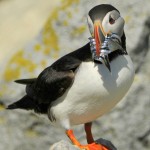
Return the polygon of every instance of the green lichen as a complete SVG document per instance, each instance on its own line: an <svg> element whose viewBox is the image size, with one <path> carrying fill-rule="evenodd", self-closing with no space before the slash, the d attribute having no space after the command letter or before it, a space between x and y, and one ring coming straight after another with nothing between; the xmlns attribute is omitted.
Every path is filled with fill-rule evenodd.
<svg viewBox="0 0 150 150"><path fill-rule="evenodd" d="M43 33L43 42L46 47L49 47L47 48L46 49L46 55L48 52L49 54L51 49L56 50L56 54L57 52L57 50L58 52L60 48L59 47L59 40L58 40L59 38L55 31L55 29L53 25L53 21L56 21L57 22L59 18L58 19L59 13L59 12L64 11L73 4L76 4L80 1L78 0L62 0L62 5L61 5L52 12L50 17L49 18L44 28ZM63 25L67 26L69 24L67 23L69 22L65 21L64 20ZM69 15L67 16L72 17L72 14L70 13L67 14Z"/></svg>
<svg viewBox="0 0 150 150"><path fill-rule="evenodd" d="M45 26L44 27L42 34L42 38L43 46L41 43L37 43L33 46L33 50L36 52L38 52L42 50L43 54L48 55L50 54L51 50L53 50L52 56L55 58L58 58L59 46L59 37L55 31L56 30L53 25L54 21L58 21L59 12L64 11L69 7L74 4L76 4L80 1L78 0L62 0L61 5L53 10ZM34 63L32 59L31 61L29 56L29 58L25 58L24 55L25 50L23 49L19 51L11 58L11 59L8 64L7 63L6 69L4 72L3 79L8 82L9 82L20 77L22 73L22 68L26 70L27 71L32 72L36 69L37 65L37 64ZM68 17L72 17L72 15L70 12L66 12L68 13ZM68 22L66 21L63 22L64 25L68 25ZM45 66L45 62L41 62L42 67L43 66ZM78 30L80 31L79 32L83 30L85 30L82 28ZM77 34L78 31L77 30L75 34Z"/></svg>
<svg viewBox="0 0 150 150"><path fill-rule="evenodd" d="M34 62L33 64L33 61L29 59L24 57L24 52L25 51L21 50L20 51L16 53L17 54L13 56L8 64L6 68L7 68L4 73L4 80L8 82L15 79L19 78L21 74L21 69L23 68L30 72L33 72L34 70L37 66Z"/></svg>
<svg viewBox="0 0 150 150"><path fill-rule="evenodd" d="M86 31L86 26L84 25L79 27L78 27L74 29L71 33L72 36L76 36L76 37L81 35L82 34Z"/></svg>
<svg viewBox="0 0 150 150"><path fill-rule="evenodd" d="M2 125L6 124L6 119L4 117L0 117L0 125Z"/></svg>
<svg viewBox="0 0 150 150"><path fill-rule="evenodd" d="M38 137L38 133L36 131L32 130L27 130L26 132L25 130L25 135L30 138L34 138Z"/></svg>

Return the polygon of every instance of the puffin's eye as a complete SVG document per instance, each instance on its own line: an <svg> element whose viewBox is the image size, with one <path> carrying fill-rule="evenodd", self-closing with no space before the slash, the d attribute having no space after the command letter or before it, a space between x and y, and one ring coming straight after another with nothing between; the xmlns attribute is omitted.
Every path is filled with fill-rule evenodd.
<svg viewBox="0 0 150 150"><path fill-rule="evenodd" d="M115 21L111 16L109 19L109 23L112 24L116 23L115 22Z"/></svg>

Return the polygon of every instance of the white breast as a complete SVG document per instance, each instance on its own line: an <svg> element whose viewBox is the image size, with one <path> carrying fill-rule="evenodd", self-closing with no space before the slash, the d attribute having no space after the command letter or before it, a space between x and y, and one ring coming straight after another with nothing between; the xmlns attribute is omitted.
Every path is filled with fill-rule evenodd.
<svg viewBox="0 0 150 150"><path fill-rule="evenodd" d="M60 124L67 127L71 125L81 124L83 123L92 121L99 117L113 108L122 98L127 92L131 85L133 81L134 75L134 71L132 62L129 56L127 55L122 55L113 60L110 65L111 65L111 74L108 70L104 65L100 64L96 64L92 62L83 62L80 67L76 74L74 82L70 89L60 98L54 104L51 109L51 113L53 113L56 118L57 121L52 123L56 124Z"/></svg>

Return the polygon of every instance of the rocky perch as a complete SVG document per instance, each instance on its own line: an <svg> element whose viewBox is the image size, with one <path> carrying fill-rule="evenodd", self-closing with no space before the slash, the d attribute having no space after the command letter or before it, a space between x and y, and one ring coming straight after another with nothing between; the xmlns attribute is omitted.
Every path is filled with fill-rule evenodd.
<svg viewBox="0 0 150 150"><path fill-rule="evenodd" d="M50 148L49 150L79 150L79 148L74 145L73 146L70 142L62 140L58 142L53 144ZM101 139L96 140L96 143L98 143L105 146L106 147L110 150L117 150L115 147L110 141L100 138Z"/></svg>

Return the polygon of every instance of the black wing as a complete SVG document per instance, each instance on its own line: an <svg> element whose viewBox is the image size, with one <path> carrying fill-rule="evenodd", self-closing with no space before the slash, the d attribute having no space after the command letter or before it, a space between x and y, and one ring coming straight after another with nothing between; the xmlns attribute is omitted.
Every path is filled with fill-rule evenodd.
<svg viewBox="0 0 150 150"><path fill-rule="evenodd" d="M39 76L33 84L31 84L27 85L26 91L28 95L40 104L43 103L50 103L55 100L59 97L63 95L67 89L71 86L74 80L75 75L75 71L79 66L81 62L81 61L70 56L67 56L63 57L57 61L51 66L45 69Z"/></svg>
<svg viewBox="0 0 150 150"><path fill-rule="evenodd" d="M46 114L52 102L54 101L65 93L73 83L75 77L76 69L80 66L81 62L93 61L92 60L90 48L90 44L89 43L77 50L61 58L49 67L44 70L39 76L38 78L28 79L24 79L16 80L15 82L22 84L26 84L26 91L27 95L26 95L22 98L16 102L8 106L8 109L17 109L17 108L29 110L33 110L37 113L39 113ZM56 119L52 116L50 116L50 121Z"/></svg>
<svg viewBox="0 0 150 150"><path fill-rule="evenodd" d="M15 80L17 81L15 82L22 84L26 84L26 91L27 95L26 95L21 99L13 104L8 106L8 109L15 109L19 108L29 110L33 110L38 113L43 113L43 114L47 113L48 108L51 104L54 101L65 93L73 83L75 77L76 69L80 66L81 62L88 61L92 61L91 53L90 49L90 45L89 43L77 50L61 58L49 67L44 70L38 77L39 78ZM55 118L50 118L53 119Z"/></svg>
<svg viewBox="0 0 150 150"><path fill-rule="evenodd" d="M50 103L58 98L64 94L67 89L71 86L74 80L76 70L83 61L90 61L92 60L90 48L90 44L89 43L87 44L81 48L61 58L54 63L49 67L44 70L39 76L37 79L28 79L18 80L15 82L23 84L27 84L26 91L28 96L34 100L37 104L45 104Z"/></svg>
<svg viewBox="0 0 150 150"><path fill-rule="evenodd" d="M37 78L33 78L29 79L23 79L15 80L16 83L28 85L26 84L32 84L36 82Z"/></svg>

